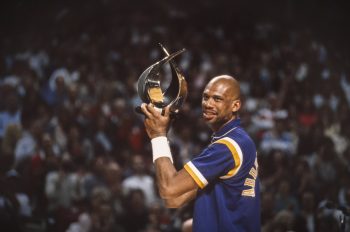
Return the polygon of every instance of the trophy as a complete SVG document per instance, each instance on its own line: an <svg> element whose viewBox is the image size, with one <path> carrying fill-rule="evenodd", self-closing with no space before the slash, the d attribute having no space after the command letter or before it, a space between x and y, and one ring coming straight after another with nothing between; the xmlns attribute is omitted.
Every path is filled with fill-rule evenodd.
<svg viewBox="0 0 350 232"><path fill-rule="evenodd" d="M178 114L187 96L187 83L184 76L178 67L173 60L177 56L185 51L185 49L180 50L171 54L168 52L162 44L159 44L161 48L165 54L164 58L150 66L141 74L138 80L137 87L137 91L139 96L144 103L152 103L155 107L158 110L164 115L164 107L170 106L170 114L172 117ZM169 64L171 69L171 81L168 87L163 91L161 84L161 72L162 66L168 64ZM141 108L137 107L135 112L142 113Z"/></svg>

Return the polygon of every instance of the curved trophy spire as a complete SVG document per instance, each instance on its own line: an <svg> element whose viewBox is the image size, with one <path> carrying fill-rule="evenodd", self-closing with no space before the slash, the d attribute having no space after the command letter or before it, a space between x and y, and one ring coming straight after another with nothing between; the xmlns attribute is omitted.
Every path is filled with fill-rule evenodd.
<svg viewBox="0 0 350 232"><path fill-rule="evenodd" d="M148 103L153 103L156 107L161 108L170 105L170 109L172 113L177 113L181 107L187 96L187 83L182 73L173 60L177 56L185 51L185 49L180 50L171 54L170 54L162 44L159 44L166 56L161 60L148 67L140 76L138 80L138 92L139 96L143 102ZM160 73L161 67L169 62L171 69L172 73L172 77L171 82L168 88L163 92L161 88L160 79Z"/></svg>

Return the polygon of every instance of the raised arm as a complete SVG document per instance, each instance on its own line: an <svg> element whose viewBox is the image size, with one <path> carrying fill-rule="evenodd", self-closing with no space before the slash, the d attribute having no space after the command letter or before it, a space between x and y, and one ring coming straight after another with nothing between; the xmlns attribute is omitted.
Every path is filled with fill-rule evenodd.
<svg viewBox="0 0 350 232"><path fill-rule="evenodd" d="M172 162L172 157L166 134L169 127L170 120L168 107L167 107L163 116L150 104L143 104L141 108L146 117L144 122L148 136L150 137L152 144L153 159L155 166L157 183L161 197L166 200L167 205L174 207L179 207L194 198L196 192L199 186L196 183L185 169L178 171L175 168Z"/></svg>

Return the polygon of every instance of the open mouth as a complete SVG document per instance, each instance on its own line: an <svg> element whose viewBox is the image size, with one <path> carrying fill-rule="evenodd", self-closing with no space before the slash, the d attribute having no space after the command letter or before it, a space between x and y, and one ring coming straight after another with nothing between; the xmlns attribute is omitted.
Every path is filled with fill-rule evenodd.
<svg viewBox="0 0 350 232"><path fill-rule="evenodd" d="M216 112L210 111L203 111L203 117L205 120L209 120L215 117L216 116Z"/></svg>

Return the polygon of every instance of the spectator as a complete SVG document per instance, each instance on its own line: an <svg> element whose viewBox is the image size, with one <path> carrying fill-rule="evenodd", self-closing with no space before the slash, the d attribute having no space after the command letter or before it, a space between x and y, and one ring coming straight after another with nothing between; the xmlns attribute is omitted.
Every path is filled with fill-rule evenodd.
<svg viewBox="0 0 350 232"><path fill-rule="evenodd" d="M147 206L149 206L159 198L156 195L154 178L150 176L150 175L146 173L146 167L145 160L142 155L136 154L131 157L131 160L132 174L124 179L122 183L122 186L124 193L125 196L129 194L129 192L133 189L139 189L143 192Z"/></svg>
<svg viewBox="0 0 350 232"><path fill-rule="evenodd" d="M28 128L24 127L24 129L21 138L17 141L15 149L15 165L17 165L28 158L34 157L33 156L37 150L37 144L42 134L42 123L38 118L31 123L28 126Z"/></svg>
<svg viewBox="0 0 350 232"><path fill-rule="evenodd" d="M299 207L298 202L295 196L293 196L291 189L290 182L287 180L282 180L282 181L278 187L278 191L276 192L276 196L274 206L275 204L275 210L277 213L284 210L287 210L295 215L300 212L299 211Z"/></svg>
<svg viewBox="0 0 350 232"><path fill-rule="evenodd" d="M140 232L146 229L150 219L148 213L148 209L146 205L145 196L142 190L138 189L132 189L127 195L124 202L124 213L121 220L124 227L126 231L131 231Z"/></svg>
<svg viewBox="0 0 350 232"><path fill-rule="evenodd" d="M19 98L16 93L16 92L11 91L6 95L5 100L5 107L4 111L0 112L0 139L3 139L5 133L8 126L12 125L16 125L21 126L21 112Z"/></svg>

